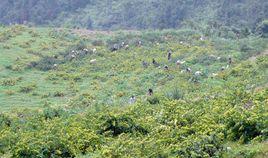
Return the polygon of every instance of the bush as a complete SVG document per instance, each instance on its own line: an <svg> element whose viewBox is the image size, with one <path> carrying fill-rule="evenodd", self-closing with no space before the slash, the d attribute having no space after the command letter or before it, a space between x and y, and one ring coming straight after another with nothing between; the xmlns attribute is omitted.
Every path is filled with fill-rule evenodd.
<svg viewBox="0 0 268 158"><path fill-rule="evenodd" d="M153 95L154 96L149 96L147 99L147 101L151 104L159 104L160 103L159 96Z"/></svg>
<svg viewBox="0 0 268 158"><path fill-rule="evenodd" d="M183 146L182 148L176 151L177 155L181 156L182 157L221 157L222 155L223 148L221 139L217 135L213 134L215 135L197 137L195 138L191 138L191 141L187 141L183 142L182 146ZM193 137L192 135L191 137Z"/></svg>
<svg viewBox="0 0 268 158"><path fill-rule="evenodd" d="M267 121L267 117L264 116L260 114L256 115L256 114L252 112L247 110L237 109L234 108L226 113L226 121L227 135L228 139L235 141L238 140L242 143L247 143L255 138L259 137L263 137L263 139L268 136L268 131L263 129L268 129Z"/></svg>
<svg viewBox="0 0 268 158"><path fill-rule="evenodd" d="M11 122L13 122L10 120L12 119L7 116L8 115L2 114L0 112L0 127L7 126L11 126Z"/></svg>
<svg viewBox="0 0 268 158"><path fill-rule="evenodd" d="M57 92L54 93L54 97L64 97L66 95L62 92L57 91Z"/></svg>
<svg viewBox="0 0 268 158"><path fill-rule="evenodd" d="M70 50L78 50L76 51L83 50L85 48L87 48L86 42L82 40L78 41L78 43L71 47Z"/></svg>
<svg viewBox="0 0 268 158"><path fill-rule="evenodd" d="M253 48L247 44L242 44L240 47L240 51L243 52L249 52L253 50Z"/></svg>
<svg viewBox="0 0 268 158"><path fill-rule="evenodd" d="M72 150L69 145L67 141L63 138L58 135L60 134L54 135L53 135L48 132L43 132L41 136L41 133L36 133L37 135L33 137L33 135L29 134L23 134L21 135L25 138L19 141L16 145L12 151L13 151L12 155L13 157L24 158L46 157L57 157L70 158L74 158L75 156L75 151Z"/></svg>
<svg viewBox="0 0 268 158"><path fill-rule="evenodd" d="M137 132L143 134L147 134L148 132L146 129L136 124L130 117L124 116L118 116L120 117L113 116L107 115L109 116L104 116L100 119L104 121L103 122L100 127L101 128L100 133L102 134L107 133L107 132L112 134L112 136L117 136L123 133L132 133Z"/></svg>
<svg viewBox="0 0 268 158"><path fill-rule="evenodd" d="M4 67L6 68L6 69L19 72L22 71L22 66L20 65L8 65Z"/></svg>
<svg viewBox="0 0 268 158"><path fill-rule="evenodd" d="M18 82L22 80L22 78L18 77L20 78L8 78L1 81L1 85L4 86L15 86L17 83Z"/></svg>
<svg viewBox="0 0 268 158"><path fill-rule="evenodd" d="M43 111L43 116L46 120L48 119L52 119L57 117L61 117L63 115L64 111L63 109L59 108L58 109L56 108L46 107Z"/></svg>
<svg viewBox="0 0 268 158"><path fill-rule="evenodd" d="M55 64L60 64L60 61L59 60L54 58L55 57L43 57L40 61L36 62L31 62L28 67L31 68L36 68L43 71L48 71L52 69L53 69Z"/></svg>
<svg viewBox="0 0 268 158"><path fill-rule="evenodd" d="M17 158L23 157L28 158L43 157L61 157L72 158L78 156L78 154L92 152L96 150L101 143L99 137L95 133L90 130L85 128L83 124L79 123L73 123L69 120L64 121L57 118L56 119L40 122L35 123L42 123L43 128L38 128L30 132L24 131L26 132L20 132L18 139L16 143L12 145L11 149L11 153L13 157L19 157Z"/></svg>
<svg viewBox="0 0 268 158"><path fill-rule="evenodd" d="M184 94L180 89L176 88L175 88L170 91L166 93L166 97L172 100L176 100L183 99L184 95Z"/></svg>
<svg viewBox="0 0 268 158"><path fill-rule="evenodd" d="M92 40L92 45L95 46L103 46L104 44L105 43L101 40L94 40L93 42Z"/></svg>
<svg viewBox="0 0 268 158"><path fill-rule="evenodd" d="M80 95L77 97L71 100L72 101L68 104L72 107L88 107L92 105L93 105L93 104L95 100L95 96L91 95L93 94L87 93L82 93L84 94Z"/></svg>
<svg viewBox="0 0 268 158"><path fill-rule="evenodd" d="M15 94L16 92L12 90L8 90L4 91L6 95L9 95L10 96Z"/></svg>
<svg viewBox="0 0 268 158"><path fill-rule="evenodd" d="M35 84L29 84L31 85L21 86L19 91L23 93L29 93L37 88L37 85Z"/></svg>
<svg viewBox="0 0 268 158"><path fill-rule="evenodd" d="M262 35L260 36L267 38L268 36L268 20L265 20L261 22L257 28L257 32L260 34Z"/></svg>

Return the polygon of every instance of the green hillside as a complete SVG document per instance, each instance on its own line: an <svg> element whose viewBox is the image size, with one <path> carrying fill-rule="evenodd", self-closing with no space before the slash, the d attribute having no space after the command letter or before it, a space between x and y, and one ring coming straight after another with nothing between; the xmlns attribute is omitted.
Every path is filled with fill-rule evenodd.
<svg viewBox="0 0 268 158"><path fill-rule="evenodd" d="M84 30L63 30L40 28L29 28L22 26L16 26L8 28L1 28L2 39L1 46L1 81L2 99L1 106L6 108L27 107L34 107L49 104L65 105L80 97L82 95L86 95L91 101L85 104L88 106L92 104L123 104L127 103L130 96L134 95L143 98L149 88L164 92L177 87L180 91L187 92L188 97L196 96L196 90L205 92L209 92L227 86L231 83L223 79L224 75L228 75L230 69L246 61L250 62L249 58L257 56L266 49L268 40L251 36L237 40L227 40L219 38L213 38L208 37L204 40L200 40L201 34L188 30L180 30L176 31L170 30L159 32L91 32ZM267 72L263 69L257 73L261 76L252 76L246 85L257 87L267 83L265 76ZM128 48L122 48L114 52L109 49L115 44L120 45L123 41ZM234 62L231 68L221 71L222 67L227 67L229 56L233 58ZM204 74L196 80L200 84L195 84L193 75L196 71L200 71ZM167 61L167 51L172 50L172 61ZM182 66L175 65L177 60L186 61ZM71 57L73 51L80 53L73 60ZM182 73L188 67L192 69L192 73ZM159 66L155 67L152 63L153 58L157 61ZM148 68L144 68L142 64L143 60L148 63ZM212 79L212 74L218 74L219 76ZM142 46L137 46L138 41L142 41ZM165 64L169 67L168 71L164 70ZM237 79L228 76L230 81ZM83 49L88 49L87 55ZM92 64L90 60L97 60ZM83 33L84 37L79 37Z"/></svg>
<svg viewBox="0 0 268 158"><path fill-rule="evenodd" d="M268 0L262 0L98 0L0 0L0 158L133 158L268 158Z"/></svg>
<svg viewBox="0 0 268 158"><path fill-rule="evenodd" d="M268 115L267 97L268 71L268 39L251 33L245 33L238 36L235 31L211 29L212 33L202 29L186 29L154 31L92 31L80 29L46 28L33 28L20 25L0 28L0 157L177 157L267 157ZM148 89L152 89L155 93L151 96L147 95ZM130 103L131 95L136 97L135 103ZM168 51L172 52L170 61L168 57ZM157 63L153 64L153 58Z"/></svg>

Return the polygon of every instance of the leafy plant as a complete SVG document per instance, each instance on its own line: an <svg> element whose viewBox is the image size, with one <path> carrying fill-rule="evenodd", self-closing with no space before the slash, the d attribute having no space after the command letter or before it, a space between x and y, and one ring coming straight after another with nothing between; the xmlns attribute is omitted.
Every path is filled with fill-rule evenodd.
<svg viewBox="0 0 268 158"><path fill-rule="evenodd" d="M170 99L175 100L183 99L184 95L184 93L178 88L173 88L172 90L166 93L166 97Z"/></svg>
<svg viewBox="0 0 268 158"><path fill-rule="evenodd" d="M37 88L37 85L35 84L28 84L30 85L21 86L19 91L23 93L29 93Z"/></svg>
<svg viewBox="0 0 268 158"><path fill-rule="evenodd" d="M138 132L142 134L147 134L148 132L147 130L140 126L135 124L135 122L130 118L126 116L121 116L117 117L113 116L104 116L100 119L104 121L103 122L101 125L102 130L100 130L100 133L103 134L107 132L111 132L112 136L117 136L123 133L131 133Z"/></svg>

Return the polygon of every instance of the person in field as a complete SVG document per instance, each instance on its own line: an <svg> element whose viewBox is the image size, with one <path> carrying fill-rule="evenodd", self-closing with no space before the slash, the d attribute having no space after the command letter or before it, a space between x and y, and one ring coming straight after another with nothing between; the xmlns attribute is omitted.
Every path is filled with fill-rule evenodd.
<svg viewBox="0 0 268 158"><path fill-rule="evenodd" d="M154 59L153 58L152 63L155 67L159 67L161 65Z"/></svg>
<svg viewBox="0 0 268 158"><path fill-rule="evenodd" d="M143 68L148 68L148 64L149 65L146 61L142 61L142 64Z"/></svg>
<svg viewBox="0 0 268 158"><path fill-rule="evenodd" d="M129 100L129 104L134 104L136 102L136 98L133 94Z"/></svg>
<svg viewBox="0 0 268 158"><path fill-rule="evenodd" d="M148 96L152 96L153 94L153 90L150 88L148 91Z"/></svg>
<svg viewBox="0 0 268 158"><path fill-rule="evenodd" d="M168 61L172 61L171 60L172 53L170 49L168 52Z"/></svg>
<svg viewBox="0 0 268 158"><path fill-rule="evenodd" d="M112 48L111 49L112 52L114 52L118 50L119 50L119 48L118 44L114 44Z"/></svg>
<svg viewBox="0 0 268 158"><path fill-rule="evenodd" d="M232 57L230 55L228 59L228 63L230 66L233 62Z"/></svg>
<svg viewBox="0 0 268 158"><path fill-rule="evenodd" d="M164 70L168 71L169 69L169 68L166 64L164 67Z"/></svg>
<svg viewBox="0 0 268 158"><path fill-rule="evenodd" d="M191 68L187 67L189 68L186 68L186 72L189 73L193 72L192 71Z"/></svg>

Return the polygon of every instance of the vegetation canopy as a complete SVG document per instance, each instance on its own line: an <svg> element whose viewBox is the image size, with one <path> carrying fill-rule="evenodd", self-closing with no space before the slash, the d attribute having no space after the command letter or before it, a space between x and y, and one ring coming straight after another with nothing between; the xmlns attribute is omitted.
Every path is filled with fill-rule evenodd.
<svg viewBox="0 0 268 158"><path fill-rule="evenodd" d="M268 154L268 45L268 4L266 0L148 0L114 0L110 1L78 0L19 0L0 0L0 42L0 158L40 158L133 157L180 157L195 158L212 157L235 158L239 157L252 158L266 158Z"/></svg>

